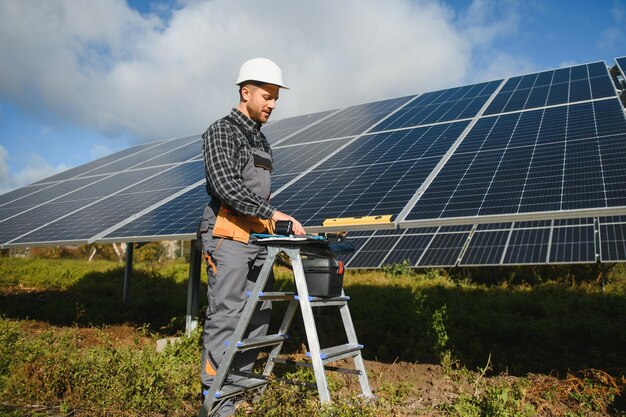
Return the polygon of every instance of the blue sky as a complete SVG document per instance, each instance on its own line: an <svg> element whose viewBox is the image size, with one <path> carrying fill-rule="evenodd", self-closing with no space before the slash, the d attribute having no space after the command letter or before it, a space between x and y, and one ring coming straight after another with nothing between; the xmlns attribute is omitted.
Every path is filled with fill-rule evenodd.
<svg viewBox="0 0 626 417"><path fill-rule="evenodd" d="M602 60L612 65L613 58L626 55L626 0L589 1L443 0L360 0L301 2L286 0L219 0L207 1L91 0L87 2L64 0L15 1L0 0L0 117L0 194L140 142L199 133L236 103L236 90L233 84L240 62L255 56L267 56L280 64L292 89L283 93L274 117L279 118L562 66Z"/></svg>

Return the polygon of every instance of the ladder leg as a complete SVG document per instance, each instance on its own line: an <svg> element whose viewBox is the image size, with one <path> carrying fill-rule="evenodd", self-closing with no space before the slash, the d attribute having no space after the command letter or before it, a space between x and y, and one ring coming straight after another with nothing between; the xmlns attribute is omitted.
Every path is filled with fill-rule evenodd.
<svg viewBox="0 0 626 417"><path fill-rule="evenodd" d="M292 300L289 304L282 322L278 332L280 334L287 334L291 325L293 319L297 310L299 304L297 300ZM272 373L275 364L274 359L276 359L281 351L284 344L284 341L274 347L269 354L268 359L263 372L263 375L268 376Z"/></svg>
<svg viewBox="0 0 626 417"><path fill-rule="evenodd" d="M319 395L322 403L330 403L331 401L321 353L320 345L312 309L309 298L309 295L304 273L302 262L299 251L291 249L284 251L290 256L294 274L296 286L307 337L308 345L310 352Z"/></svg>
<svg viewBox="0 0 626 417"><path fill-rule="evenodd" d="M369 398L373 397L370 387L364 363L361 351L353 358L354 362L355 368L360 371L359 380L363 396ZM358 344L357 336L347 303L340 307L340 312L346 333L347 338L349 343L354 344ZM344 294L342 289L342 296Z"/></svg>
<svg viewBox="0 0 626 417"><path fill-rule="evenodd" d="M251 294L245 305L239 320L233 334L229 340L228 346L204 402L198 417L207 417L209 413L214 411L213 408L216 402L216 394L223 386L230 369L236 353L236 345L237 341L241 340L249 324L259 299L259 295L263 290L271 273L275 258L279 252L278 248L269 247L266 260L260 272Z"/></svg>

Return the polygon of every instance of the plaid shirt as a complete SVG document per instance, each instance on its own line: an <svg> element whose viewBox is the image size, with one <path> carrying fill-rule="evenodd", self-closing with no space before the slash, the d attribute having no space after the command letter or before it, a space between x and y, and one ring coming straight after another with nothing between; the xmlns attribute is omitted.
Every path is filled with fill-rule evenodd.
<svg viewBox="0 0 626 417"><path fill-rule="evenodd" d="M240 129L224 119L219 119L210 126L202 136L203 140L203 152L205 164L205 174L207 182L207 191L213 200L224 202L228 206L243 214L250 215L263 219L270 219L276 210L270 203L255 193L246 185L242 174L244 166L251 156L251 145L247 137L243 135ZM271 155L271 148L264 135L260 130L261 124L252 120L236 109L232 109L229 116L241 124L249 133L255 148L265 151Z"/></svg>

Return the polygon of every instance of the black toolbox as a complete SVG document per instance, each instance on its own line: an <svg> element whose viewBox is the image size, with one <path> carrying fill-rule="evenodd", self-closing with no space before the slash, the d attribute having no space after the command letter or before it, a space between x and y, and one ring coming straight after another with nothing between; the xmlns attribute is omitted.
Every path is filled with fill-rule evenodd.
<svg viewBox="0 0 626 417"><path fill-rule="evenodd" d="M343 276L344 272L343 263L332 257L303 257L302 261L305 276L309 293L312 296L329 297L340 296L343 288Z"/></svg>

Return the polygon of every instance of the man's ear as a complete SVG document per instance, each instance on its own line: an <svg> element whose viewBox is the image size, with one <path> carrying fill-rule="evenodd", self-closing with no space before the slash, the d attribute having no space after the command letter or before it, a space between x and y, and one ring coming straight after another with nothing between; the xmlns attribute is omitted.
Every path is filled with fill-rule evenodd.
<svg viewBox="0 0 626 417"><path fill-rule="evenodd" d="M242 101L246 102L249 101L251 92L250 87L249 85L243 85L240 89L240 95L241 101Z"/></svg>

